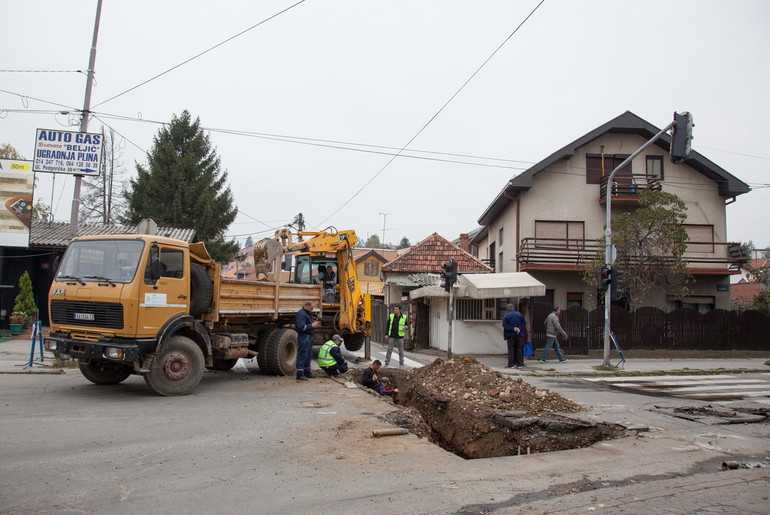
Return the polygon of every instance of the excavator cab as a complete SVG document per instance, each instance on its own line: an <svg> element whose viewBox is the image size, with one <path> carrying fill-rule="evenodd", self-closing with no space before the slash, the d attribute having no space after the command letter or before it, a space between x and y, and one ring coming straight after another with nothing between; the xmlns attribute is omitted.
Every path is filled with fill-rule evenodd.
<svg viewBox="0 0 770 515"><path fill-rule="evenodd" d="M336 260L333 256L319 256L303 255L295 255L296 263L295 273L293 282L300 284L310 284L323 286L323 304L339 304L339 298L338 277L337 272L338 264Z"/></svg>

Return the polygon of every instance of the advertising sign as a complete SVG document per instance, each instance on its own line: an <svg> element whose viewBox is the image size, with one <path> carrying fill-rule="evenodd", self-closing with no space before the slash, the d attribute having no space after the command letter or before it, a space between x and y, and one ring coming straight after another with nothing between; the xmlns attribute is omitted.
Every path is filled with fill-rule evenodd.
<svg viewBox="0 0 770 515"><path fill-rule="evenodd" d="M80 175L99 176L102 145L102 134L97 134L45 129L37 129L36 133L35 150L33 168L34 172L62 173Z"/></svg>
<svg viewBox="0 0 770 515"><path fill-rule="evenodd" d="M31 161L0 159L0 240L4 246L27 247L29 243L29 234L32 218L34 175Z"/></svg>

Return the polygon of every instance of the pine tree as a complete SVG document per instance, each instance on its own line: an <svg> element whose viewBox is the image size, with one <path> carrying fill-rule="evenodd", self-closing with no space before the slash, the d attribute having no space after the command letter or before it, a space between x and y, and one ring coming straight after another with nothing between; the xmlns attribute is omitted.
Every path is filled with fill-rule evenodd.
<svg viewBox="0 0 770 515"><path fill-rule="evenodd" d="M134 224L145 218L152 218L160 226L195 229L198 240L204 241L211 256L218 261L225 263L231 261L240 247L235 240L225 241L224 236L225 230L234 220L237 213L230 188L226 185L227 171L220 171L220 159L212 148L209 136L202 131L199 119L192 120L189 112L185 110L179 117L174 116L169 124L158 131L148 156L147 167L137 164L137 178L131 180L125 195L128 202L127 222Z"/></svg>

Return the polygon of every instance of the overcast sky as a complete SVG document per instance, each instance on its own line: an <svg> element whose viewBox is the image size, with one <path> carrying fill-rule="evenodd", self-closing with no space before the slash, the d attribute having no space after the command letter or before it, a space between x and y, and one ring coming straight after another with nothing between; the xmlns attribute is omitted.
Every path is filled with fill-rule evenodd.
<svg viewBox="0 0 770 515"><path fill-rule="evenodd" d="M122 154L126 175L135 173L135 162L143 163L160 123L186 109L208 129L240 211L228 234L243 242L250 233L258 240L303 212L308 229L355 229L361 239L374 233L395 244L405 235L414 244L435 231L450 240L476 227L479 216L512 176L628 109L659 128L669 123L675 110L693 112L695 123L693 148L754 188L728 207L728 240L770 245L770 147L770 1L583 0L508 0L492 1L410 0L398 1L338 0L186 1L104 0L97 49L90 133L108 124L127 140ZM4 34L0 47L0 139L31 160L36 128L78 129L71 115L49 112L82 109L86 75L69 71L87 69L97 0L2 0ZM57 220L69 221L73 178L40 174L36 197L54 206ZM218 47L132 90L126 91L222 42ZM407 156L392 157L408 144Z"/></svg>

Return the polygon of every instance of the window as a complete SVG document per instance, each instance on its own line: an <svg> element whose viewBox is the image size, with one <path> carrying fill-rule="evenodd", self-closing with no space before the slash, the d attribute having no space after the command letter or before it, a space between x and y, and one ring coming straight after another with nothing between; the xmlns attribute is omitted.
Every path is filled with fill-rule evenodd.
<svg viewBox="0 0 770 515"><path fill-rule="evenodd" d="M496 299L457 299L455 305L455 318L459 320L495 320L496 308Z"/></svg>
<svg viewBox="0 0 770 515"><path fill-rule="evenodd" d="M496 270L495 264L496 246L494 242L492 242L489 246L489 266L494 270Z"/></svg>
<svg viewBox="0 0 770 515"><path fill-rule="evenodd" d="M182 278L183 276L184 256L182 250L173 250L165 248L162 248L160 254L161 268L162 272L160 276L168 278Z"/></svg>
<svg viewBox="0 0 770 515"><path fill-rule="evenodd" d="M668 311L670 312L679 308L687 308L695 310L702 314L704 314L714 309L715 303L714 297L710 296L695 296L685 297L681 300L677 300L675 297L669 296L667 297Z"/></svg>
<svg viewBox="0 0 770 515"><path fill-rule="evenodd" d="M502 247L503 244L503 236L504 230L505 229L501 228L499 230L499 236L498 241Z"/></svg>
<svg viewBox="0 0 770 515"><path fill-rule="evenodd" d="M684 228L689 238L687 245L687 252L714 253L713 225L683 225Z"/></svg>
<svg viewBox="0 0 770 515"><path fill-rule="evenodd" d="M574 306L582 307L583 303L583 292L567 292L567 303L566 308L570 308Z"/></svg>
<svg viewBox="0 0 770 515"><path fill-rule="evenodd" d="M500 252L498 256L498 261L497 265L499 269L498 272L503 272L503 262L504 264L503 257L503 252Z"/></svg>
<svg viewBox="0 0 770 515"><path fill-rule="evenodd" d="M364 275L372 277L379 276L379 262L375 259L371 259L364 262Z"/></svg>
<svg viewBox="0 0 770 515"><path fill-rule="evenodd" d="M537 247L554 246L558 246L577 247L581 248L584 244L584 222L570 221L535 221L535 235ZM561 241L552 241L554 240L563 240Z"/></svg>
<svg viewBox="0 0 770 515"><path fill-rule="evenodd" d="M586 154L586 184L600 184L603 176L609 176L613 169L630 156L627 155L620 155L604 154L602 167L602 154ZM631 163L629 163L615 175L622 174L631 175Z"/></svg>
<svg viewBox="0 0 770 515"><path fill-rule="evenodd" d="M649 176L657 176L660 180L664 180L663 157L661 156L646 156L646 174Z"/></svg>

